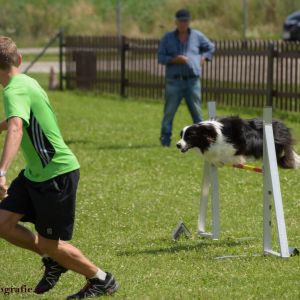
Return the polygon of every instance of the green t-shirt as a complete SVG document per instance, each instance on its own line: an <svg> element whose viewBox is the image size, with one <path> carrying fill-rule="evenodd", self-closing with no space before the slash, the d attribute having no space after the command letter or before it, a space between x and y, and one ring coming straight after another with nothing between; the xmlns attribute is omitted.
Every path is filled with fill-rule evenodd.
<svg viewBox="0 0 300 300"><path fill-rule="evenodd" d="M79 168L79 164L75 156L65 143L60 132L55 115L50 105L48 97L46 93L35 80L24 74L19 74L12 77L9 83L4 89L4 108L7 121L11 117L19 117L23 119L23 134L21 148L26 162L26 166L24 175L31 181L40 182L45 181L59 175L75 170Z"/></svg>

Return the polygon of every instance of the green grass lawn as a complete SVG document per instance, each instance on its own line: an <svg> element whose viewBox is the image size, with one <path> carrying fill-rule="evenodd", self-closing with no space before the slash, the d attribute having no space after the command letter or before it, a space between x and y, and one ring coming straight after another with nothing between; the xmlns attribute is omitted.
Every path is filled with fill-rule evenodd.
<svg viewBox="0 0 300 300"><path fill-rule="evenodd" d="M214 241L198 238L196 232L203 161L194 151L182 155L175 147L180 128L192 122L185 106L181 106L175 118L173 143L171 148L161 148L158 141L162 111L162 103L122 99L115 97L69 92L49 92L50 97L58 118L65 140L77 156L81 164L81 178L78 192L77 213L73 243L99 266L114 273L120 284L120 289L112 299L300 299L299 281L300 277L299 256L287 259L251 255L262 254L262 176L249 171L226 168L220 169L220 190L221 240ZM0 240L0 255L1 259L0 288L26 286L34 288L43 273L39 257L27 251L21 250ZM300 204L299 171L280 170L287 231L290 245L300 247L300 221L299 214ZM84 278L70 271L63 275L56 287L44 296L29 294L0 295L0 299L62 299L84 286ZM171 242L171 233L181 218L193 233L192 239L182 239L177 242ZM296 138L300 139L300 125L298 115L278 114L293 130ZM262 114L259 110L237 110L219 108L219 115L239 114L246 117ZM12 180L24 163L20 154L9 171L8 179ZM243 258L227 260L216 260L215 256L245 254ZM242 237L254 237L249 240L241 240ZM300 144L295 148L300 153ZM206 108L203 115L207 117Z"/></svg>

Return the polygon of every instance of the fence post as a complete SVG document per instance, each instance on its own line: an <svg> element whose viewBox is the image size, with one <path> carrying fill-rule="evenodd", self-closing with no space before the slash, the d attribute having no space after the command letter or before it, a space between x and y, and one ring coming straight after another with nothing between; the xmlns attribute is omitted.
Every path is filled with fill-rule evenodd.
<svg viewBox="0 0 300 300"><path fill-rule="evenodd" d="M51 38L41 51L31 62L23 72L24 74L28 74L27 73L31 68L45 53L50 46L59 38L60 34L60 29L55 35L55 36Z"/></svg>
<svg viewBox="0 0 300 300"><path fill-rule="evenodd" d="M63 56L64 38L64 29L62 28L60 28L59 35L59 89L62 90L63 90Z"/></svg>
<svg viewBox="0 0 300 300"><path fill-rule="evenodd" d="M121 64L120 77L121 75L120 82L120 93L121 97L124 97L125 95L125 88L127 81L126 83L125 72L125 66L126 52L128 48L128 46L126 43L126 38L125 36L121 36L120 43L120 54Z"/></svg>
<svg viewBox="0 0 300 300"><path fill-rule="evenodd" d="M267 101L266 105L272 107L273 105L273 81L274 63L274 57L275 53L274 48L274 44L273 42L269 42L268 45L268 57L267 64L268 62L267 69Z"/></svg>

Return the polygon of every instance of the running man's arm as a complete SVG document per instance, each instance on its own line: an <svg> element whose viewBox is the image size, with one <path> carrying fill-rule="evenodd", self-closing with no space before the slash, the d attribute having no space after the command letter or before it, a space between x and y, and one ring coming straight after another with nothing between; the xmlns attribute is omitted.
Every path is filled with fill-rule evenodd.
<svg viewBox="0 0 300 300"><path fill-rule="evenodd" d="M7 120L4 120L0 122L0 132L1 134L3 130L4 131L8 129L8 125Z"/></svg>
<svg viewBox="0 0 300 300"><path fill-rule="evenodd" d="M11 117L8 121L7 128L7 132L4 145L1 159L0 164L0 171L7 172L8 168L15 157L17 153L20 146L23 134L23 120L18 117ZM7 189L5 176L0 176L0 199L3 199L6 195Z"/></svg>
<svg viewBox="0 0 300 300"><path fill-rule="evenodd" d="M6 172L8 169L12 161L15 157L18 151L19 147L21 143L23 132L23 121L21 118L17 117L11 117L8 121L8 127L6 136L4 146L0 163L0 170Z"/></svg>

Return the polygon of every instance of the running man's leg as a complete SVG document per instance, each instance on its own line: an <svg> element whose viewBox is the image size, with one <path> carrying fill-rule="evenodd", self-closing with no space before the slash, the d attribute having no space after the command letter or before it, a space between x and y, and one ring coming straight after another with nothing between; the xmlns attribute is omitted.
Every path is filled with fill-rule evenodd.
<svg viewBox="0 0 300 300"><path fill-rule="evenodd" d="M17 223L21 220L24 221L34 221L34 210L31 204L30 197L26 187L26 183L23 172L22 170L19 175L13 180L7 192L8 196L0 202L0 237L15 245L32 251L41 255L41 253L37 245L37 236L28 229Z"/></svg>
<svg viewBox="0 0 300 300"><path fill-rule="evenodd" d="M35 292L39 294L43 293L54 287L58 280L60 275L68 269L83 275L90 280L92 280L88 293L94 290L93 284L97 285L99 292L111 293L117 291L117 284L112 275L101 270L86 257L82 253L82 252L71 244L66 241L71 241L75 217L76 195L77 187L79 179L79 169L74 171L60 175L44 182L36 183L28 183L28 188L36 213L36 218L35 227L38 233L38 246L41 252L47 254L48 258L43 258L43 262L45 266L45 274L35 288ZM49 263L49 258L53 261ZM99 286L104 286L101 290ZM51 275L56 272L55 276Z"/></svg>
<svg viewBox="0 0 300 300"><path fill-rule="evenodd" d="M117 291L119 286L112 274L103 271L97 267L87 258L83 255L81 251L72 245L66 242L62 241L50 240L39 235L38 236L38 244L42 252L46 253L55 261L65 268L73 271L80 274L84 275L88 280L89 284L87 284L76 293L66 298L69 299L80 299L99 296L103 294L112 294ZM37 287L42 286L43 278Z"/></svg>
<svg viewBox="0 0 300 300"><path fill-rule="evenodd" d="M23 215L15 213L2 209L0 209L0 237L13 244L19 247L30 250L40 255L43 255L37 245L37 236L30 231L30 230L23 226L17 223L22 219Z"/></svg>
<svg viewBox="0 0 300 300"><path fill-rule="evenodd" d="M45 238L38 234L38 246L41 252L45 253L62 266L67 269L71 270L75 272L83 275L88 278L93 277L97 273L98 269L90 260L83 255L81 251L69 243L64 241L58 240L52 240Z"/></svg>

